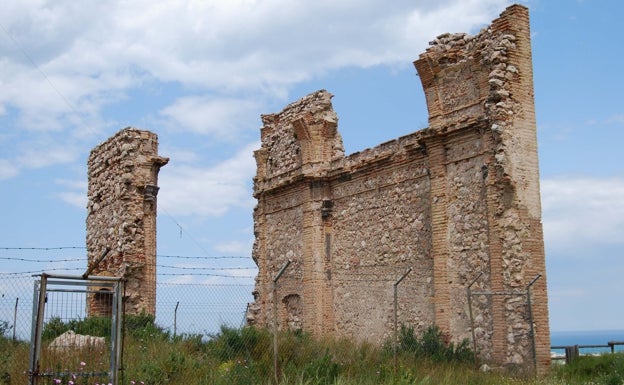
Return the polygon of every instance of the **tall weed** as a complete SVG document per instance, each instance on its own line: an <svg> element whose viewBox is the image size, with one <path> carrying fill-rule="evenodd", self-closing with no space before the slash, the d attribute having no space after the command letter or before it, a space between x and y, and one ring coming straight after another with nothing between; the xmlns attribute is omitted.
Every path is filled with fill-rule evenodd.
<svg viewBox="0 0 624 385"><path fill-rule="evenodd" d="M430 359L437 362L448 362L465 363L470 362L473 358L473 354L469 346L469 340L464 340L456 346L453 342L447 342L448 338L446 338L439 328L434 325L430 326L425 330L420 338L415 335L414 328L410 326L402 325L401 326L398 342L398 350L403 353L413 354L417 357ZM387 342L386 347L391 348L393 343Z"/></svg>
<svg viewBox="0 0 624 385"><path fill-rule="evenodd" d="M624 374L624 355L620 354L580 358L571 365L556 367L549 376L537 378L517 377L498 372L484 373L477 370L471 365L472 356L464 344L454 345L449 343L435 326L430 328L420 335L416 335L413 329L404 326L401 330L399 349L399 367L395 374L392 350L367 343L357 343L348 339L316 338L310 334L299 332L282 332L278 335L279 349L280 385L456 385L578 385L582 384L605 385L621 385ZM214 335L181 335L173 336L153 323L151 317L139 317L126 323L123 357L123 385L205 384L228 385L268 385L274 383L273 360L273 336L269 330L254 327L232 328L224 326ZM15 343L4 336L0 340L0 377L5 373L12 384L27 383L28 343ZM55 321L49 323L50 334L61 332L68 325ZM93 381L81 381L79 385L94 385ZM74 359L81 362L80 352L76 350ZM87 325L100 322L83 320Z"/></svg>

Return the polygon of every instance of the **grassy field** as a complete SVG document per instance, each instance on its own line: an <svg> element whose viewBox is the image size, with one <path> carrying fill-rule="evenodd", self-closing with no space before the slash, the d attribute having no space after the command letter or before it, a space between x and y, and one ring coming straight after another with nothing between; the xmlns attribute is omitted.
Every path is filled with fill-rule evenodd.
<svg viewBox="0 0 624 385"><path fill-rule="evenodd" d="M305 333L285 333L279 335L279 350L280 384L291 385L369 385L446 384L525 385L602 384L609 385L624 384L624 355L617 354L594 357L581 357L572 365L555 365L548 376L537 378L532 376L494 372L485 373L476 369L471 361L472 354L465 344L445 346L437 329L431 328L422 336L415 336L409 328L403 328L401 335L401 346L398 357L398 369L395 373L393 350L388 347L378 347L367 344L355 344L348 340L316 339ZM167 384L193 385L206 384L274 384L272 337L269 331L248 327L237 329L223 327L219 333L211 336L191 335L173 336L157 327L148 318L130 323L126 330L123 358L124 364L122 384L146 385ZM24 342L14 342L3 336L0 340L0 384L27 384L27 378L24 372L28 366L29 345ZM46 379L48 384L91 385L98 383L97 379L64 377ZM69 327L80 329L80 325L66 325L56 322L47 327L43 339L49 341ZM74 360L88 367L90 362L82 362L81 352L76 350Z"/></svg>

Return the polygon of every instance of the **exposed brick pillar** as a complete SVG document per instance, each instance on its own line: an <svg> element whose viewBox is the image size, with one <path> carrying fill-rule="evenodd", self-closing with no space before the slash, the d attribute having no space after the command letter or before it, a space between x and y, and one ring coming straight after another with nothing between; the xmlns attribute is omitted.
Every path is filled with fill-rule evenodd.
<svg viewBox="0 0 624 385"><path fill-rule="evenodd" d="M500 238L503 244L502 249L503 264L505 269L503 277L505 287L509 289L523 288L537 275L542 274L532 287L532 308L534 327L537 371L541 373L546 371L550 364L550 334L548 316L547 284L541 212L535 109L533 83L533 74L529 16L528 8L516 5L508 8L492 24L493 33L501 35L501 45L509 46L500 62L506 62L505 73L505 82L501 85L491 78L493 92L499 92L500 99L489 100L486 107L492 117L494 134L499 141L497 152L505 156L497 156L497 166L507 184L503 183L503 187L512 198L511 204L499 213ZM507 359L513 362L515 352L508 346ZM510 324L517 316L513 312L507 315ZM516 236L510 237L511 232ZM519 242L521 249L517 248Z"/></svg>
<svg viewBox="0 0 624 385"><path fill-rule="evenodd" d="M448 226L446 186L447 182L446 169L446 153L442 139L438 138L427 143L427 152L429 157L431 190L430 194L431 210L432 247L431 254L433 258L433 274L435 321L438 327L445 333L450 333L450 322L451 312L449 292L449 279L447 266L448 254Z"/></svg>
<svg viewBox="0 0 624 385"><path fill-rule="evenodd" d="M491 320L491 351L483 352L483 359L528 368L536 359L538 373L547 370L550 363L548 313L544 252L542 232L532 67L528 11L526 7L515 5L509 7L486 29L474 36L463 34L441 34L415 63L425 92L429 116L430 130L442 138L471 125L483 127L483 140L487 140L484 169L487 173L486 192L489 262L482 266L485 282L480 284L482 289L494 292L521 293L536 275L542 274L532 289L533 326L529 320L525 295L490 296L490 311L485 311L482 318ZM444 175L442 162L447 162L435 141L428 141L428 147L431 166L432 226L434 266L434 279L441 282L445 274L445 262L436 259L445 258L443 242L446 234L443 226L444 207L443 182L452 183ZM436 321L444 331L448 320L440 313L447 302L441 289L435 284ZM535 330L536 358L533 354L531 329ZM464 330L450 330L456 336Z"/></svg>

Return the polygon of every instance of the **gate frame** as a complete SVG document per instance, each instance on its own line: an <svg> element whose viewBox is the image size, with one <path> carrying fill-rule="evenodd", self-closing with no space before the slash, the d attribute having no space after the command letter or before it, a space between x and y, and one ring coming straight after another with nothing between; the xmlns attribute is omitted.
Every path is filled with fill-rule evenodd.
<svg viewBox="0 0 624 385"><path fill-rule="evenodd" d="M33 308L31 334L30 361L27 373L29 380L28 385L38 385L40 379L44 376L39 372L42 343L41 339L44 325L45 305L47 301L48 285L86 286L85 294L89 293L89 287L110 287L113 298L111 313L111 334L110 365L108 375L110 384L119 385L119 372L122 366L122 340L123 312L124 279L117 277L89 276L57 275L42 273L39 280L35 280L33 294ZM86 298L85 304L89 303ZM82 292L77 290L74 292Z"/></svg>

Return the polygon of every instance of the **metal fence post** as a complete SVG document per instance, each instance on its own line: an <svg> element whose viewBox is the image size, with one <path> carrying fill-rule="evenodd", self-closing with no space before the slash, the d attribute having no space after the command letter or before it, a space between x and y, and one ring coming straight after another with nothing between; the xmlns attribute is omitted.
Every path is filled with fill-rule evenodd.
<svg viewBox="0 0 624 385"><path fill-rule="evenodd" d="M478 357L477 350L476 337L474 327L474 319L472 307L472 287L476 282L483 274L482 272L467 286L467 298L468 302L469 314L471 329L471 333L473 345L473 351L475 366L478 366Z"/></svg>
<svg viewBox="0 0 624 385"><path fill-rule="evenodd" d="M38 304L37 308L33 307L33 319L32 323L34 326L32 329L31 342L32 340L31 349L30 365L29 374L29 385L37 385L39 378L40 359L41 341L44 319L44 313L47 294L47 274L43 273L39 282L35 282L34 301Z"/></svg>
<svg viewBox="0 0 624 385"><path fill-rule="evenodd" d="M405 277L411 272L412 268L411 267L393 284L394 306L394 342L393 346L394 364L394 374L396 375L398 363L398 286Z"/></svg>
<svg viewBox="0 0 624 385"><path fill-rule="evenodd" d="M114 290L115 294L113 298L111 330L111 342L114 346L111 350L110 374L112 384L116 385L120 384L120 373L123 377L122 357L123 345L123 328L122 328L124 321L124 303L125 283L123 279L121 279L115 283Z"/></svg>
<svg viewBox="0 0 624 385"><path fill-rule="evenodd" d="M19 297L16 298L14 313L13 332L13 337L12 335L13 341L16 341L16 333L17 323L16 325L17 317L18 305L19 301Z"/></svg>
<svg viewBox="0 0 624 385"><path fill-rule="evenodd" d="M532 285L541 277L541 274L537 274L533 279L527 286L526 289L527 303L529 315L530 331L531 338L532 342L532 349L534 369L537 374L537 358L535 337L534 328L533 314L532 309L531 294L530 290Z"/></svg>
<svg viewBox="0 0 624 385"><path fill-rule="evenodd" d="M278 351L278 327L277 314L278 316L277 307L277 282L291 262L289 259L281 268L277 274L274 278L272 283L273 289L273 339L274 361L274 369L275 383L278 384L279 382Z"/></svg>
<svg viewBox="0 0 624 385"><path fill-rule="evenodd" d="M179 301L177 301L176 304L174 311L174 315L173 330L173 334L174 338L176 337L177 327L177 312L179 304Z"/></svg>

